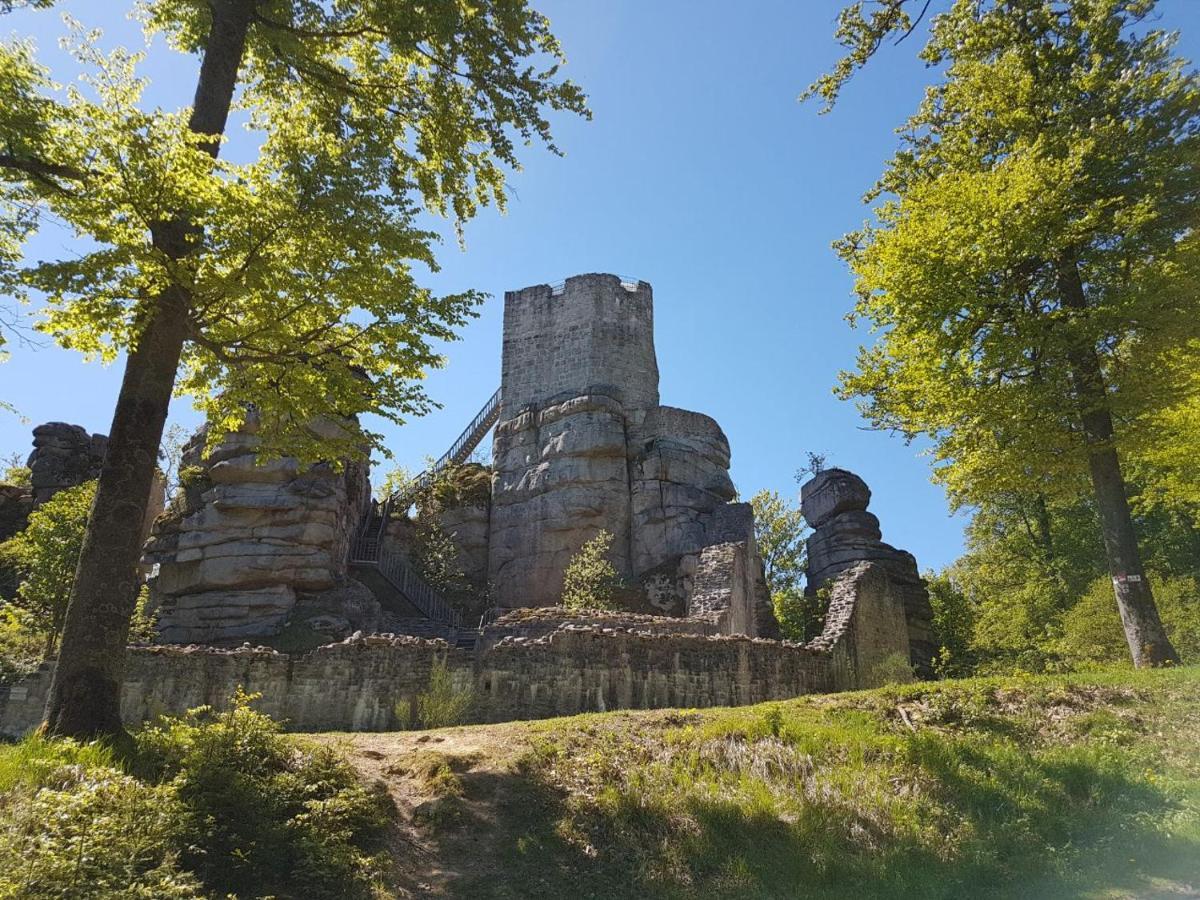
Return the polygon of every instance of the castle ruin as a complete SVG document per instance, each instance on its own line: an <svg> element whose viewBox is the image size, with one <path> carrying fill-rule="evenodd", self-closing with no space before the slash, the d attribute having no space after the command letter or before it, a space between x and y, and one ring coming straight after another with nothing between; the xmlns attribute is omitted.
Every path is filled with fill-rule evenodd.
<svg viewBox="0 0 1200 900"><path fill-rule="evenodd" d="M500 387L434 468L388 498L372 501L366 465L300 467L289 459L258 463L254 420L205 455L203 432L185 448L183 486L156 524L146 550L162 645L132 650L124 713L133 721L153 710L223 702L238 684L264 693L264 708L288 717L293 728L389 728L438 658L480 696L475 719L487 721L613 708L744 703L867 684L875 667L899 653L923 676L932 668L928 599L912 556L883 543L865 482L842 469L819 473L803 490L803 512L816 529L809 543L809 590L830 586L831 605L824 634L806 646L781 641L755 543L752 509L735 498L728 441L717 422L701 413L660 405L650 284L592 273L506 293ZM482 622L463 616L462 607L422 578L414 564L408 513L419 493L451 465L462 463L491 431L490 485L437 511L467 580L491 608ZM603 531L612 535L611 560L626 585L620 613L570 614L559 608L564 568L584 544ZM48 674L43 671L0 695L0 731L15 734L37 705ZM269 647L296 627L318 636L317 645L298 655Z"/></svg>

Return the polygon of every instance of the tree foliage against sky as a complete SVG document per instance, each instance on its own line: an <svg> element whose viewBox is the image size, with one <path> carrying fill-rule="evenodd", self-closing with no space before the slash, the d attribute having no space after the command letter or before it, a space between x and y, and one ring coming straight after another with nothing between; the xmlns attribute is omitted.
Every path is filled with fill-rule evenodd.
<svg viewBox="0 0 1200 900"><path fill-rule="evenodd" d="M187 110L145 109L139 53L99 50L96 36L75 25L68 40L88 79L80 88L56 86L27 43L12 41L0 46L1 144L0 257L8 290L45 293L50 309L42 327L64 345L106 359L135 344L148 307L167 285L182 285L191 297L178 391L195 397L213 424L212 440L240 422L247 402L255 403L274 449L311 456L337 455L304 425L317 417L375 413L396 421L430 408L419 382L426 368L440 363L430 341L452 339L481 295L475 292L439 297L419 285L420 269L436 269L436 235L417 222L422 207L460 223L491 202L503 207L505 171L517 165L517 144L538 139L552 146L545 109L583 110L580 90L556 77L557 46L544 19L516 1L426 4L254 2L235 105L258 147L250 159L211 158L212 136L190 130ZM147 33L164 33L173 49L190 54L202 50L212 18L207 2L157 0L142 8ZM43 213L62 219L95 247L58 259L19 266L20 241ZM154 224L186 217L186 255L176 260L150 237ZM546 60L543 70L526 66L529 56Z"/></svg>
<svg viewBox="0 0 1200 900"><path fill-rule="evenodd" d="M749 499L754 512L756 547L764 565L764 573L782 635L787 639L801 641L810 639L819 631L824 612L818 599L805 597L804 589L807 526L797 505L785 499L777 491L761 490Z"/></svg>
<svg viewBox="0 0 1200 900"><path fill-rule="evenodd" d="M396 421L429 408L418 379L439 361L430 341L451 338L481 296L473 291L439 298L418 284L416 268L436 269L433 233L417 225L420 208L460 224L487 203L502 205L505 171L516 166L518 143L552 144L547 116L553 109L585 113L581 90L557 76L561 53L545 19L520 0L443 0L420 4L318 2L314 0L148 0L136 7L149 35L163 34L172 50L201 57L192 106L176 111L143 108L139 53L99 51L95 36L74 25L69 44L89 75L81 87L61 89L19 40L0 44L0 210L10 237L48 213L82 238L74 256L3 268L0 287L44 293L49 306L44 328L63 346L101 357L128 355L50 692L46 725L53 734L123 738L118 703L125 644L136 601L140 544L130 511L146 508L171 394L189 392L208 416L212 443L243 422L253 403L263 452L336 460L379 444L379 435L362 432L354 417L370 411ZM230 114L243 118L257 146L247 161L221 155Z"/></svg>
<svg viewBox="0 0 1200 900"><path fill-rule="evenodd" d="M857 371L842 374L841 396L857 398L872 425L934 440L935 474L955 504L980 504L1002 494L1068 500L1094 490L1115 586L1135 659L1166 661L1174 657L1158 623L1138 555L1119 457L1132 451L1130 422L1187 407L1194 382L1180 377L1175 360L1193 351L1200 324L1193 286L1200 271L1194 211L1200 188L1200 82L1172 52L1174 37L1143 26L1152 0L955 0L935 17L921 58L944 71L901 131L902 145L869 197L876 217L836 245L855 275L858 300L851 321L869 321L879 337L859 354ZM809 89L828 100L888 34L908 26L903 3L886 2L869 18L856 3L843 16L839 34L850 53L834 71Z"/></svg>

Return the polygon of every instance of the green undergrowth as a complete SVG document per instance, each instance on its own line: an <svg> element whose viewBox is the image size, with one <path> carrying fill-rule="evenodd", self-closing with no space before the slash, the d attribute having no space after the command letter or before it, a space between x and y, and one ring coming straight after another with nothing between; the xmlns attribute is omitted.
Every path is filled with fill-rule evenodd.
<svg viewBox="0 0 1200 900"><path fill-rule="evenodd" d="M510 767L504 801L485 838L464 828L444 840L482 840L497 849L494 871L462 878L452 893L472 897L788 898L793 897L1085 897L1168 896L1200 886L1200 668L1140 673L1126 671L1066 677L993 678L907 685L735 709L594 715L526 725L529 748ZM471 772L459 776L467 798L473 793Z"/></svg>
<svg viewBox="0 0 1200 900"><path fill-rule="evenodd" d="M136 733L132 757L120 760L102 746L30 737L19 743L0 747L0 898L191 898L228 897L329 898L386 896L381 886L382 852L391 812L388 801L365 787L337 749L282 735L277 724L250 708L250 698L240 693L230 711L195 710L180 718L165 719Z"/></svg>

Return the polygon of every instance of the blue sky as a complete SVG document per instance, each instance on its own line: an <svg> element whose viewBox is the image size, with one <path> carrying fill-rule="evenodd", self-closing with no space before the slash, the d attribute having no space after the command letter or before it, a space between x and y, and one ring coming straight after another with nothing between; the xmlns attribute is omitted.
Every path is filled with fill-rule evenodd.
<svg viewBox="0 0 1200 900"><path fill-rule="evenodd" d="M447 367L430 374L427 391L445 408L402 427L380 425L398 462L414 468L445 449L498 384L503 291L586 272L610 272L645 279L654 286L662 403L708 413L720 422L731 441L734 480L744 497L765 486L795 496L794 474L810 450L827 454L829 463L855 470L870 483L886 540L914 552L922 568L943 566L960 554L965 516L950 516L941 490L930 483L928 460L897 437L867 430L853 406L831 395L839 370L850 367L865 332L851 330L844 318L851 302L849 276L829 244L866 217L860 200L895 147L894 129L912 112L931 73L916 60L917 38L885 51L851 83L834 113L819 117L816 104L797 104L797 93L838 56L832 36L837 0L752 0L734 4L703 0L534 0L549 17L570 61L565 72L589 92L594 121L558 119L556 133L564 159L532 147L512 180L508 214L487 210L467 226L465 251L449 235L440 252L442 271L426 280L437 291L477 288L493 295L457 342L446 347ZM28 452L30 424L57 419L107 433L122 367L82 363L77 355L45 344L37 349L13 345L11 360L0 368L0 397L14 402L28 423L0 412L0 453ZM140 32L122 16L129 3L65 2L51 12L18 12L0 19L0 31L34 37L60 81L70 76L56 47L62 10L106 33L106 43L141 46ZM146 101L170 107L189 100L198 64L157 44L142 71L153 81ZM1200 0L1161 0L1158 25L1182 31L1180 51L1192 60L1200 53ZM72 252L72 235L51 227L30 244L32 257ZM171 420L190 427L199 423L186 399L175 400Z"/></svg>

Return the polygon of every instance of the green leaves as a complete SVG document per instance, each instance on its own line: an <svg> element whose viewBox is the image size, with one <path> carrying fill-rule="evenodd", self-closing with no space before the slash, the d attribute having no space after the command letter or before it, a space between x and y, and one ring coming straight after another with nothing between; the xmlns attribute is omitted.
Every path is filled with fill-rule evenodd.
<svg viewBox="0 0 1200 900"><path fill-rule="evenodd" d="M485 295L471 289L440 297L420 285L420 269L436 271L437 234L416 224L422 208L461 224L489 203L503 207L506 172L518 165L516 142L553 144L547 115L555 110L587 114L580 90L556 74L563 56L544 19L521 0L441 0L432 4L327 4L303 0L261 0L252 19L237 99L256 150L248 157L212 159L212 137L189 130L190 111L145 108L140 54L99 51L94 35L73 24L69 45L89 76L80 87L56 87L23 43L0 46L0 288L45 296L48 310L40 326L62 345L105 360L135 347L148 314L166 289L182 289L188 298L189 332L177 385L210 417L212 441L244 423L249 403L255 406L263 453L327 459L381 446L378 434L359 431L354 418L370 413L398 422L432 407L419 381L442 360L435 343L452 340ZM138 9L148 33L163 32L174 50L195 54L204 47L212 17L209 4L186 0L147 0ZM84 250L67 258L20 264L22 242L46 213L69 225ZM151 234L181 225L186 253L169 252Z"/></svg>
<svg viewBox="0 0 1200 900"><path fill-rule="evenodd" d="M880 334L860 353L856 371L842 373L841 396L861 399L864 414L874 426L932 438L936 476L956 503L973 503L995 492L1024 490L1073 497L1085 473L1085 449L1079 426L1080 400L1067 363L1072 347L1095 347L1100 354L1122 442L1129 436L1120 426L1179 395L1179 382L1164 358L1138 348L1185 346L1196 335L1195 297L1182 273L1192 271L1198 254L1189 233L1200 183L1200 83L1171 52L1172 36L1133 30L1153 4L1103 0L1066 6L1041 0L958 0L936 18L923 57L947 69L901 132L903 145L868 198L877 201L874 220L836 245L857 279L853 321L869 321ZM1087 295L1086 310L1063 308L1057 275L1065 257L1078 258Z"/></svg>
<svg viewBox="0 0 1200 900"><path fill-rule="evenodd" d="M22 574L13 606L24 611L32 629L45 638L47 656L53 649L61 631L91 506L97 485L92 481L60 491L30 514L28 526L0 546L0 557Z"/></svg>

